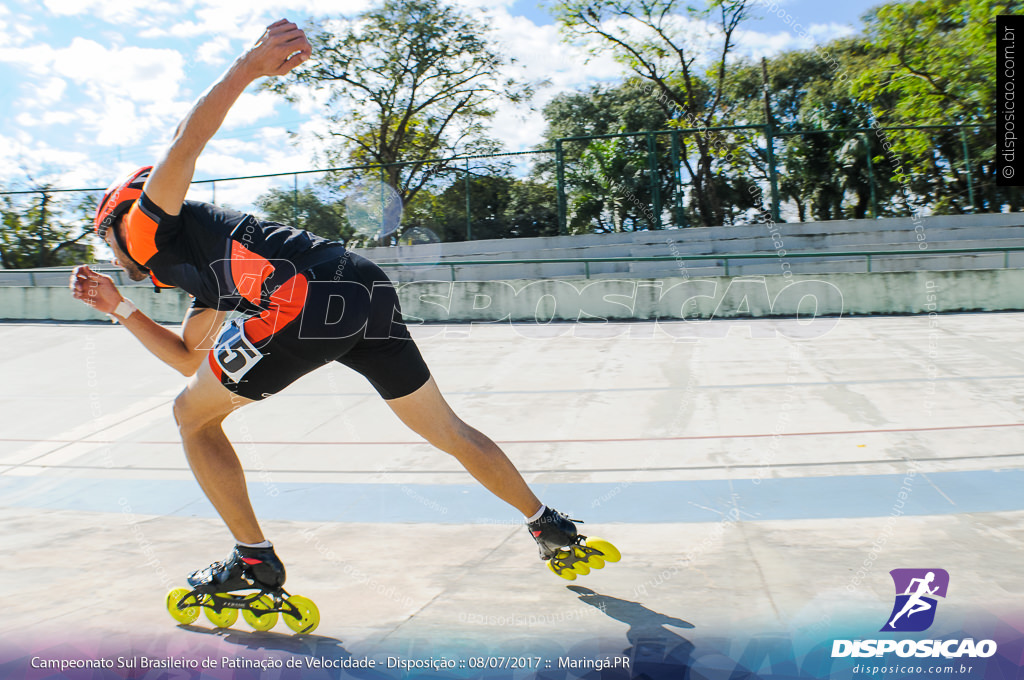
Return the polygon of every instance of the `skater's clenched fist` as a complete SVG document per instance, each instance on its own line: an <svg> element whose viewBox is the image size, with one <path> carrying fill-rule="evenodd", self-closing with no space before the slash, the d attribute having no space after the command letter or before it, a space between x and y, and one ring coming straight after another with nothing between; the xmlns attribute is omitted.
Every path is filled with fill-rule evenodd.
<svg viewBox="0 0 1024 680"><path fill-rule="evenodd" d="M303 31L295 24L285 19L281 19L268 27L257 43L241 58L241 64L250 70L252 77L284 75L309 58L312 52L312 48Z"/></svg>
<svg viewBox="0 0 1024 680"><path fill-rule="evenodd" d="M93 307L102 313L109 314L113 312L117 306L123 299L111 277L94 272L88 265L78 265L72 272L69 284L74 299L78 300Z"/></svg>

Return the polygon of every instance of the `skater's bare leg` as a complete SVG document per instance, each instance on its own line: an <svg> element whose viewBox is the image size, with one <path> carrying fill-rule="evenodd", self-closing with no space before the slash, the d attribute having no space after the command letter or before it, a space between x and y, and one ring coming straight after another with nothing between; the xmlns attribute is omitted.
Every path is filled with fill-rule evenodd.
<svg viewBox="0 0 1024 680"><path fill-rule="evenodd" d="M431 377L424 385L410 395L385 401L406 425L436 447L452 455L480 482L491 492L517 509L527 517L534 515L541 507L541 503L529 488L518 471L504 453L491 439L462 421L452 410L445 400Z"/></svg>
<svg viewBox="0 0 1024 680"><path fill-rule="evenodd" d="M253 401L228 391L214 375L208 363L204 361L185 389L175 400L174 413L187 457L192 470L202 489L238 542L253 544L263 541L264 537L250 503L243 470L236 453L222 430L223 419L234 410Z"/></svg>

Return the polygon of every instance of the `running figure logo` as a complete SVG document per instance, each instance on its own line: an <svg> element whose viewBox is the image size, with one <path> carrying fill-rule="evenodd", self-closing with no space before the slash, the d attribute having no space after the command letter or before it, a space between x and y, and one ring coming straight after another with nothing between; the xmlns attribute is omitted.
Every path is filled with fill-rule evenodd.
<svg viewBox="0 0 1024 680"><path fill-rule="evenodd" d="M946 597L950 575L944 569L894 569L890 573L894 581L896 591L895 604L887 622L880 631L919 632L928 629L933 623L936 611L937 601L935 597Z"/></svg>

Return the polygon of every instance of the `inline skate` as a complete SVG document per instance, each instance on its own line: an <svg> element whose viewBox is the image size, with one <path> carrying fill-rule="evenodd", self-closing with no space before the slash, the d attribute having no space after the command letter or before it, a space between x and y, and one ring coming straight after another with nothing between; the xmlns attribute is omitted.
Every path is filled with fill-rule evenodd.
<svg viewBox="0 0 1024 680"><path fill-rule="evenodd" d="M209 621L218 627L225 628L235 624L240 610L245 621L256 631L267 631L274 627L281 613L288 628L299 633L310 633L318 626L320 617L317 606L306 597L288 594L282 587L286 576L285 568L272 548L251 548L237 544L226 560L216 562L189 575L187 580L191 588L175 588L167 596L167 610L178 623L189 624L194 622L202 609Z"/></svg>
<svg viewBox="0 0 1024 680"><path fill-rule="evenodd" d="M589 574L591 569L602 569L606 562L618 562L621 558L620 552L608 541L595 537L590 539L578 533L574 522L583 523L579 520L572 520L565 515L550 508L546 508L542 516L536 520L527 524L527 528L537 543L541 560L547 561L550 570L564 579L575 580L577 576Z"/></svg>

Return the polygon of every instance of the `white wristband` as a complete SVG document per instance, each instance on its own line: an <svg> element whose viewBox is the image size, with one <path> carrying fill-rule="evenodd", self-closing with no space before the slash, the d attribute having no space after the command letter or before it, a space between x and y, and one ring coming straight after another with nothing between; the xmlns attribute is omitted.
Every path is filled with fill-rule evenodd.
<svg viewBox="0 0 1024 680"><path fill-rule="evenodd" d="M111 316L114 321L126 320L133 313L139 309L137 307L130 299L124 298L109 316Z"/></svg>

